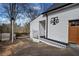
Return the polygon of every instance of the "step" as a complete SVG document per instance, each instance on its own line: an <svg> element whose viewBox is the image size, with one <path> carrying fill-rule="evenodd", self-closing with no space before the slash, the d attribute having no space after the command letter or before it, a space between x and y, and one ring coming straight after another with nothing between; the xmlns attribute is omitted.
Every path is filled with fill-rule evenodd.
<svg viewBox="0 0 79 59"><path fill-rule="evenodd" d="M40 38L40 41L52 46L54 46L60 48L66 48L66 45L65 45L52 41L42 38Z"/></svg>

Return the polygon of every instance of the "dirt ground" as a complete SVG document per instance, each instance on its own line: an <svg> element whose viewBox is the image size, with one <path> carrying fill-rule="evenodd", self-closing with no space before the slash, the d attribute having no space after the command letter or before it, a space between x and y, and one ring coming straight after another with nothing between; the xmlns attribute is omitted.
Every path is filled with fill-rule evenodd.
<svg viewBox="0 0 79 59"><path fill-rule="evenodd" d="M51 46L48 45L41 42L40 43L36 43L32 41L28 38L25 38L25 39L22 37L18 38L15 42L16 43L5 45L5 49L4 47L2 50L0 46L0 55L3 56L7 55L8 57L8 55L11 56L78 56L79 55L79 51L76 51L71 48L59 48Z"/></svg>
<svg viewBox="0 0 79 59"><path fill-rule="evenodd" d="M21 38L22 39L18 38L20 39L16 38L18 39L14 40L14 43L11 43L11 41L0 41L0 56L6 56L15 54L17 51L21 50L24 45L27 45L28 47L28 42L25 42L28 40Z"/></svg>

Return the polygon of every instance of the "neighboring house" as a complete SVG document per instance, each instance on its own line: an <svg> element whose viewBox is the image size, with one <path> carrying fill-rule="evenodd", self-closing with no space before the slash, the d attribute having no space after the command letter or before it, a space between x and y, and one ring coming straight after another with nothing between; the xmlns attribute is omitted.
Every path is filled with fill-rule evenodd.
<svg viewBox="0 0 79 59"><path fill-rule="evenodd" d="M61 3L53 5L53 7L47 11L43 13L35 19L34 20L30 22L30 38L34 39L33 40L33 41L38 42L42 41L43 42L53 46L60 47L65 47L70 44L72 44L79 45L79 4L75 3L77 4L68 3L62 4Z"/></svg>

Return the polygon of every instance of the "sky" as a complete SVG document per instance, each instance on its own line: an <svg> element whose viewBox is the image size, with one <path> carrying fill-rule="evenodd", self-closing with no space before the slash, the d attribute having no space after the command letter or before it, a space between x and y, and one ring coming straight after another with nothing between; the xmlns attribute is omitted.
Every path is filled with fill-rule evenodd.
<svg viewBox="0 0 79 59"><path fill-rule="evenodd" d="M43 7L47 9L46 10L53 4L49 3L31 3L33 9L40 11L39 12L39 14L43 12L44 12L46 11L41 9L41 5L45 6ZM0 23L10 23L10 20L8 18L4 17L5 12L4 14L3 10L4 11L3 5L1 3L0 5ZM27 21L27 24L30 20L31 21L28 17L26 17L22 19L17 19L16 22L17 24L23 26ZM22 13L21 16L23 16Z"/></svg>

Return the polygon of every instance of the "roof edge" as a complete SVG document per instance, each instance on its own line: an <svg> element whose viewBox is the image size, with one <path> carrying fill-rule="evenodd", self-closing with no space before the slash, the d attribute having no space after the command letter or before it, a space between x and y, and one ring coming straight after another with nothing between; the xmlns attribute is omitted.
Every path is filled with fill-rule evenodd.
<svg viewBox="0 0 79 59"><path fill-rule="evenodd" d="M43 14L45 14L54 10L56 10L63 7L73 4L74 3L68 3L66 4L53 9L47 11L42 13Z"/></svg>

